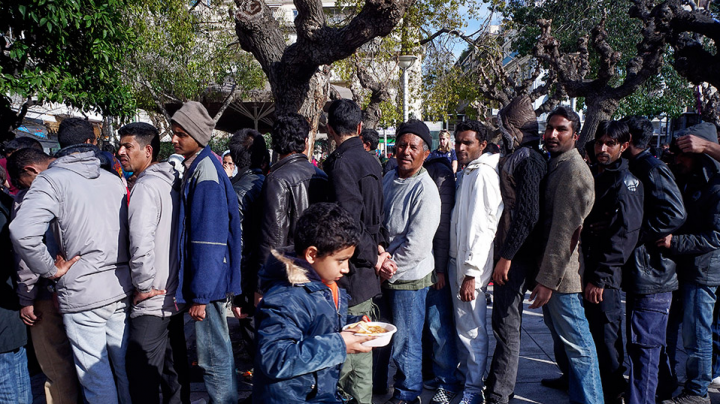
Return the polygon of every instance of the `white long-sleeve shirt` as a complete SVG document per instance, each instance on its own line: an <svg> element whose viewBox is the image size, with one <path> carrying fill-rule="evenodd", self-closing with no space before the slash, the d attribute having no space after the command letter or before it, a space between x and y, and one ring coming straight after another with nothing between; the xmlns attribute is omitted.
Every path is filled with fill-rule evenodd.
<svg viewBox="0 0 720 404"><path fill-rule="evenodd" d="M456 260L456 282L460 286L465 276L470 276L476 279L475 288L479 289L488 285L493 269L493 243L500 218L504 207L501 194L498 167L500 155L487 153L473 161L457 176L455 206L452 213L450 237L450 256Z"/></svg>

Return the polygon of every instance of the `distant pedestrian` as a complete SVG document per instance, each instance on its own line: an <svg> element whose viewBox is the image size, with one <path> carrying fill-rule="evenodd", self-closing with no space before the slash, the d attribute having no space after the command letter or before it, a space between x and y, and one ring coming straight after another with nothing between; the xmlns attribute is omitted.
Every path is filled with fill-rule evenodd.
<svg viewBox="0 0 720 404"><path fill-rule="evenodd" d="M437 149L431 152L430 157L437 157L441 156L447 158L450 163L452 167L453 173L456 173L458 169L458 161L456 151L453 147L450 134L447 130L442 130L439 134L439 145Z"/></svg>

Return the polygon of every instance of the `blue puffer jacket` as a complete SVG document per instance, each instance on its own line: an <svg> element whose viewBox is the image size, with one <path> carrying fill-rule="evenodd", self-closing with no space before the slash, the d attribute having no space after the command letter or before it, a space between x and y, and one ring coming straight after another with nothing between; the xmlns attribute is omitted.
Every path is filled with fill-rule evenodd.
<svg viewBox="0 0 720 404"><path fill-rule="evenodd" d="M242 250L241 226L237 198L229 179L218 160L213 154L210 148L206 146L197 156L184 175L182 185L181 202L179 210L178 248L180 268L176 298L179 303L195 303L202 304L225 299L231 295L241 294L241 274L240 270Z"/></svg>
<svg viewBox="0 0 720 404"><path fill-rule="evenodd" d="M253 402L258 404L319 403L342 403L337 394L337 385L341 368L346 358L346 346L339 333L347 321L348 296L344 289L340 289L339 309L335 307L331 291L307 262L290 256L286 257L273 252L260 274L263 299L258 306L255 319L257 328L256 336L257 348L253 389Z"/></svg>

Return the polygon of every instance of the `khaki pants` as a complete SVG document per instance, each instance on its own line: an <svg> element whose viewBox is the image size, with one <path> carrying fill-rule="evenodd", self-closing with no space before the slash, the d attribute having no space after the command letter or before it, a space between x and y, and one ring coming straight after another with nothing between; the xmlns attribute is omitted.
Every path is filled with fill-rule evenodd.
<svg viewBox="0 0 720 404"><path fill-rule="evenodd" d="M367 353L355 354L348 354L345 362L341 370L338 386L339 390L346 395L353 397L358 404L372 404L372 369L373 363L372 356L372 352ZM348 315L353 316L361 316L366 315L372 318L373 306L371 298L366 301L348 308Z"/></svg>
<svg viewBox="0 0 720 404"><path fill-rule="evenodd" d="M46 400L48 404L77 404L79 400L79 385L72 354L72 350L64 328L62 316L58 311L51 300L35 300L34 306L35 315L41 315L41 319L33 326L29 327L36 356L41 369L47 378L45 385Z"/></svg>

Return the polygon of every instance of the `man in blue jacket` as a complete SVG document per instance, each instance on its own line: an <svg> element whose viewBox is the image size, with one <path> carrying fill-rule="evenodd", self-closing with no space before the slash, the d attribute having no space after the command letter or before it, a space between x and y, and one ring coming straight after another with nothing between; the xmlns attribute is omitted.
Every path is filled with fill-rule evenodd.
<svg viewBox="0 0 720 404"><path fill-rule="evenodd" d="M179 251L179 283L176 295L177 303L188 303L190 316L196 321L195 326L197 341L198 365L202 368L207 391L213 403L237 403L238 399L233 354L226 317L226 308L233 296L241 293L240 280L240 268L242 247L240 222L237 198L232 186L219 161L207 145L211 137L214 123L203 106L197 102L186 102L172 117L172 142L176 152L184 156L185 173L183 177L178 221Z"/></svg>

